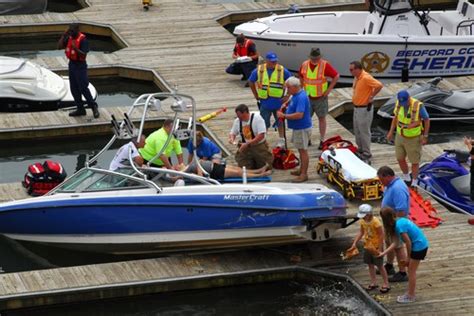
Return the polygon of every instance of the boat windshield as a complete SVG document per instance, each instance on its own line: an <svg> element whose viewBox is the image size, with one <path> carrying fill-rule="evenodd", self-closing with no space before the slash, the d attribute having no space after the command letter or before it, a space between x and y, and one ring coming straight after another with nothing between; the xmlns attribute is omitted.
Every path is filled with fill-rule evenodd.
<svg viewBox="0 0 474 316"><path fill-rule="evenodd" d="M118 174L109 174L89 169L83 169L67 180L57 188L56 192L70 193L91 192L113 190L144 188L148 187L142 182L125 177ZM124 169L120 171L127 175L132 175L135 171L132 169Z"/></svg>
<svg viewBox="0 0 474 316"><path fill-rule="evenodd" d="M411 1L412 0L374 0L374 5L377 11L384 15L394 15L403 13L411 11L413 9L413 5Z"/></svg>

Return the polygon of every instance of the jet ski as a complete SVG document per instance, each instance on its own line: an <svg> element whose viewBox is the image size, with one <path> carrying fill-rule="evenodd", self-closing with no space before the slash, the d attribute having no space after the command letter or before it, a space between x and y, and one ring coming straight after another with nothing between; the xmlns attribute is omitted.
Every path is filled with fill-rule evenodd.
<svg viewBox="0 0 474 316"><path fill-rule="evenodd" d="M58 75L47 69L27 60L10 57L0 56L0 112L24 112L57 110L61 108L74 106L74 100L69 87L69 79ZM89 83L89 89L94 99L97 99L97 90Z"/></svg>
<svg viewBox="0 0 474 316"><path fill-rule="evenodd" d="M454 90L446 91L438 87L439 82L443 79L441 77L437 77L425 82L416 83L407 89L411 96L423 103L430 117L430 121L448 121L453 120L474 123L474 89ZM393 118L393 113L396 101L396 96L392 96L376 113L383 118Z"/></svg>
<svg viewBox="0 0 474 316"><path fill-rule="evenodd" d="M443 154L434 159L432 162L421 165L418 177L418 187L422 189L443 205L452 211L470 215L474 215L474 203L470 198L470 172L461 164L469 159L469 153L455 150L445 150Z"/></svg>

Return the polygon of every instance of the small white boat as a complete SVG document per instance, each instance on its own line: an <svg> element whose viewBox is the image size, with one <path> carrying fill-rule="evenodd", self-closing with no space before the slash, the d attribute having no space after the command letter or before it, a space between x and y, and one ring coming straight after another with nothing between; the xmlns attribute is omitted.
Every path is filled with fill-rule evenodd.
<svg viewBox="0 0 474 316"><path fill-rule="evenodd" d="M0 112L14 112L37 111L56 110L60 108L74 106L74 100L70 91L68 77L62 77L45 68L24 59L0 56ZM97 92L94 86L89 83L89 89L94 99L97 99Z"/></svg>
<svg viewBox="0 0 474 316"><path fill-rule="evenodd" d="M4 15L27 14L37 14L42 13L46 10L48 1L46 0L0 0L0 15Z"/></svg>
<svg viewBox="0 0 474 316"><path fill-rule="evenodd" d="M292 71L297 71L300 65L307 57L312 47L319 47L323 55L341 74L340 82L351 83L353 78L349 71L349 62L354 61L361 61L365 70L381 80L388 81L400 80L403 68L408 69L410 78L425 78L470 75L474 74L474 38L473 34L474 16L474 5L467 0L459 0L456 10L423 12L417 11L411 0L374 0L375 9L372 13L354 11L305 13L295 14L275 15L242 24L236 27L234 33L244 35L255 42L260 52L274 51L278 55L280 63Z"/></svg>

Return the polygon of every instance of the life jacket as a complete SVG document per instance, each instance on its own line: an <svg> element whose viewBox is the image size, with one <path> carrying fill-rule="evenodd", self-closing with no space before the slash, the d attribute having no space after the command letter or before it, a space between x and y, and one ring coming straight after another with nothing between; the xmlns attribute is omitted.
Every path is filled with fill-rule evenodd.
<svg viewBox="0 0 474 316"><path fill-rule="evenodd" d="M253 140L255 137L255 135L252 126L253 121L254 117L254 113L252 113L250 117L250 121L248 126L249 126L252 138ZM242 143L245 143L246 141L243 132L243 125L241 120L239 120L239 132L242 139Z"/></svg>
<svg viewBox="0 0 474 316"><path fill-rule="evenodd" d="M348 149L354 153L357 153L358 149L351 141L343 139L340 135L337 135L330 138L329 138L322 143L322 147L321 152L323 152L331 148L335 148L339 149L340 148L344 148Z"/></svg>
<svg viewBox="0 0 474 316"><path fill-rule="evenodd" d="M79 50L81 42L87 37L82 33L80 31L76 39L73 39L70 35L66 46L65 53L68 59L72 61L84 61L86 60L86 56L81 54L78 54L72 47L72 41L75 41L76 46Z"/></svg>
<svg viewBox="0 0 474 316"><path fill-rule="evenodd" d="M420 117L420 110L422 103L415 99L410 97L410 102L408 112L405 116L405 108L402 106L400 106L397 100L394 113L398 118L397 129L397 133L402 136L408 138L416 137L421 135L423 128L422 121Z"/></svg>
<svg viewBox="0 0 474 316"><path fill-rule="evenodd" d="M284 169L282 170L292 169L298 166L299 164L299 160L296 156L291 150L280 147L276 147L272 149L273 159L273 168L278 169Z"/></svg>
<svg viewBox="0 0 474 316"><path fill-rule="evenodd" d="M244 41L244 45L241 45L238 43L235 44L235 49L236 55L237 55L241 57L245 56L249 56L249 48L253 43L251 40L247 39Z"/></svg>
<svg viewBox="0 0 474 316"><path fill-rule="evenodd" d="M304 89L309 96L314 98L321 97L328 88L328 83L326 78L324 74L327 62L321 59L316 66L312 72L310 66L310 62L311 61L307 60L303 63L301 68L304 85Z"/></svg>
<svg viewBox="0 0 474 316"><path fill-rule="evenodd" d="M34 196L44 195L62 182L67 176L67 174L63 167L59 162L55 162L50 160L47 160L42 164L38 162L28 166L28 170L24 177L23 185L26 189L28 194Z"/></svg>
<svg viewBox="0 0 474 316"><path fill-rule="evenodd" d="M283 97L284 89L284 69L282 65L276 64L273 73L269 79L266 64L262 64L258 66L257 73L257 87L258 97L261 99L267 99L268 97L272 97L279 98Z"/></svg>

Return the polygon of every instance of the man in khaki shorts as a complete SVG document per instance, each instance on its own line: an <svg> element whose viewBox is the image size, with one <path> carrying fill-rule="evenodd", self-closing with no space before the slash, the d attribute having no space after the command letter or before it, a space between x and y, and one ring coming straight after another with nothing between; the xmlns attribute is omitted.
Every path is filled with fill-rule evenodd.
<svg viewBox="0 0 474 316"><path fill-rule="evenodd" d="M295 147L298 151L300 155L300 169L291 173L298 177L291 181L297 183L308 181L308 176L309 158L308 149L312 128L313 127L310 112L310 104L309 99L305 91L301 87L301 83L299 79L295 77L291 77L286 80L285 85L289 94L292 95L285 114L281 110L277 112L278 119L279 118L288 120L288 128L293 129L292 141Z"/></svg>
<svg viewBox="0 0 474 316"><path fill-rule="evenodd" d="M429 115L421 102L411 97L407 90L400 90L397 95L397 100L394 111L394 115L390 129L387 135L387 140L391 141L396 127L395 148L396 158L403 173L401 178L410 186L415 186L418 174L420 161L421 157L422 145L427 144L430 125ZM406 156L411 163L411 179L409 172Z"/></svg>

